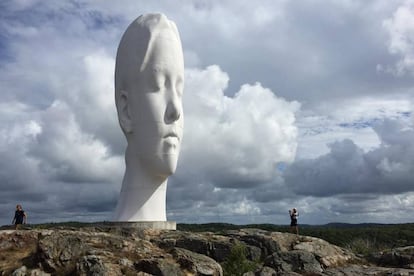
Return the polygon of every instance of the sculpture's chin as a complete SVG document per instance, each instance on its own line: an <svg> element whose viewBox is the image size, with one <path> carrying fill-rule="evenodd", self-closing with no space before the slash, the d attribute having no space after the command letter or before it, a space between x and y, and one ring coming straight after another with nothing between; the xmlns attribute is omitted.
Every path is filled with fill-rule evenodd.
<svg viewBox="0 0 414 276"><path fill-rule="evenodd" d="M178 155L176 154L165 154L163 160L164 158L165 170L165 174L168 176L174 173L175 173L177 167L178 159Z"/></svg>
<svg viewBox="0 0 414 276"><path fill-rule="evenodd" d="M159 156L152 159L143 160L144 165L151 174L160 176L167 177L171 175L176 171L178 160L178 154L164 154L161 156Z"/></svg>

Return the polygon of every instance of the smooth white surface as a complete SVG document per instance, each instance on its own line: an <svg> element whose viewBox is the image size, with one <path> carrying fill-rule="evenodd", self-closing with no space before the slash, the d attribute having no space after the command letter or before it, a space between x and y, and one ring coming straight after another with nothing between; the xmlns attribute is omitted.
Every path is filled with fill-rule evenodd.
<svg viewBox="0 0 414 276"><path fill-rule="evenodd" d="M176 230L176 222L170 221L143 221L139 222L105 222L101 224L97 224L97 226L101 227L118 228L124 228L145 229L149 229L170 230Z"/></svg>
<svg viewBox="0 0 414 276"><path fill-rule="evenodd" d="M114 221L166 221L166 199L167 177L175 172L180 149L183 127L182 99L184 76L184 64L181 44L178 32L174 23L161 14L147 14L139 17L127 28L121 40L117 53L115 73L115 96L118 115L120 125L126 137L128 144L125 155L126 169L118 202L114 216Z"/></svg>

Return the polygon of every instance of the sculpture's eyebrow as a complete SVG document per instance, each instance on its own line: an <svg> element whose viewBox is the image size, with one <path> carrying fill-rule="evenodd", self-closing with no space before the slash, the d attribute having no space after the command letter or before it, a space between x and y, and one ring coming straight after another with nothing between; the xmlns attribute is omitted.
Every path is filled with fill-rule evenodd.
<svg viewBox="0 0 414 276"><path fill-rule="evenodd" d="M147 69L147 78L152 79L157 79L164 74L165 74L165 71L163 67L159 65L153 65L148 68Z"/></svg>

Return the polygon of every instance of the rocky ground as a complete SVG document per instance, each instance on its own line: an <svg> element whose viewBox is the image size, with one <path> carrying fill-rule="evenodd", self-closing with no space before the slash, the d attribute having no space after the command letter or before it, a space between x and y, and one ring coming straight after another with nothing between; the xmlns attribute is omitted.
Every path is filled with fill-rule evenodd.
<svg viewBox="0 0 414 276"><path fill-rule="evenodd" d="M86 227L82 228L56 227L51 229L15 230L0 230L0 275L160 275L223 275L222 265L228 260L233 246L242 244L248 260L252 260L256 267L243 275L249 276L258 275L262 276L273 275L414 275L414 246L395 249L391 251L374 254L367 260L358 257L344 249L317 238L277 232L270 232L257 229L245 229L227 232L220 235L207 232L199 233L175 231L147 230L117 227Z"/></svg>

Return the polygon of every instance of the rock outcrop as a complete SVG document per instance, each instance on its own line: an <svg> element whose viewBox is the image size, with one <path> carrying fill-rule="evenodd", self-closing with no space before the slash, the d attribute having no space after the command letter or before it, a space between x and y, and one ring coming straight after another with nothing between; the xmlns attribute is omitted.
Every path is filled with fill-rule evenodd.
<svg viewBox="0 0 414 276"><path fill-rule="evenodd" d="M402 267L407 268L414 269L414 246L403 247L395 248L382 252L377 253L372 255L369 259L373 262L379 265L395 267Z"/></svg>
<svg viewBox="0 0 414 276"><path fill-rule="evenodd" d="M220 235L208 232L198 233L179 231L148 230L117 227L109 227L59 228L43 230L39 229L29 230L0 230L0 275L44 275L202 275L223 275L221 263L225 262L234 246L242 244L246 251L247 259L256 263L256 269L245 273L246 276L261 275L387 275L407 275L414 272L408 265L405 269L369 265L350 252L320 239L286 233L264 231L257 229L246 229L231 231ZM408 263L412 262L414 254L411 248L406 248L399 253ZM388 264L395 266L392 257ZM385 254L378 261L387 259Z"/></svg>

